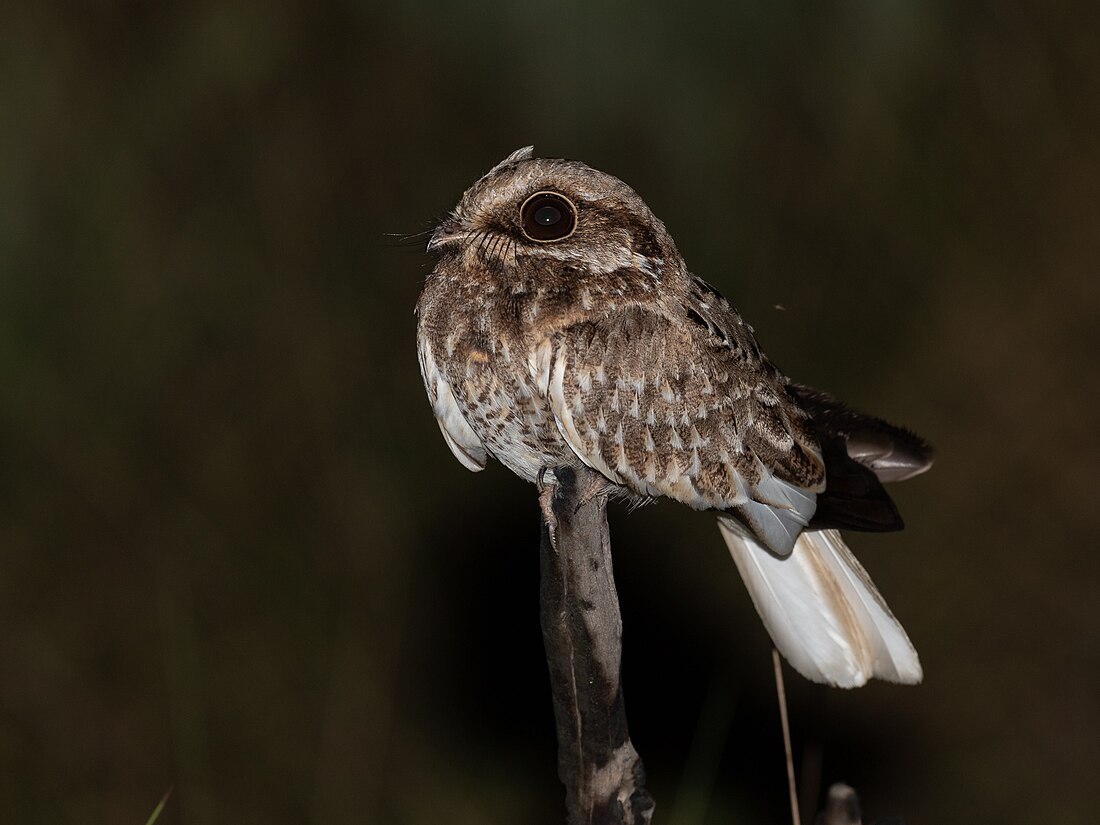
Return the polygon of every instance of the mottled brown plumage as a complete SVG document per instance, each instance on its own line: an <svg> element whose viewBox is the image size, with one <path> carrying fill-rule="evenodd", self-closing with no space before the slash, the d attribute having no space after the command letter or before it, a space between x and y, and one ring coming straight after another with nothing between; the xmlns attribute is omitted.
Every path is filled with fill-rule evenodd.
<svg viewBox="0 0 1100 825"><path fill-rule="evenodd" d="M530 147L513 153L471 187L428 245L441 259L427 281L417 306L419 355L428 394L448 444L465 467L481 470L489 454L532 483L561 466L588 465L606 477L610 490L642 498L662 496L723 514L726 534L739 540L782 560L812 528L898 529L900 521L875 472L894 478L921 471L931 462L927 446L908 432L850 411L827 396L791 383L760 351L751 328L716 290L687 269L669 233L639 197L620 180L575 161L533 158ZM854 456L847 446L857 440L862 451Z"/></svg>

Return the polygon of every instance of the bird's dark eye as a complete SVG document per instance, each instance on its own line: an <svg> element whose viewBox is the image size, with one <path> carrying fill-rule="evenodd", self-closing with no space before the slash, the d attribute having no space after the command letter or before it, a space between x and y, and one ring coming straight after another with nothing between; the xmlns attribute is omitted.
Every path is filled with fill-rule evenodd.
<svg viewBox="0 0 1100 825"><path fill-rule="evenodd" d="M551 242L561 240L572 234L576 226L577 214L575 206L564 196L557 193L542 191L532 195L523 202L520 212L522 230L529 239L540 242Z"/></svg>

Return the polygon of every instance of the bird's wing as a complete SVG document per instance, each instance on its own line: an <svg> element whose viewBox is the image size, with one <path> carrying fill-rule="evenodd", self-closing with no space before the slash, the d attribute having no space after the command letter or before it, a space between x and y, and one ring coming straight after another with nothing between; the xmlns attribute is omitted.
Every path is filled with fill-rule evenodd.
<svg viewBox="0 0 1100 825"><path fill-rule="evenodd" d="M694 309L678 318L660 310L632 306L562 329L540 347L532 367L542 374L557 425L566 442L584 463L641 496L667 496L697 508L732 512L774 553L786 556L813 515L824 476L821 455L798 406L784 392L785 379L759 354L749 330L724 334ZM742 324L731 309L727 322Z"/></svg>
<svg viewBox="0 0 1100 825"><path fill-rule="evenodd" d="M880 482L886 483L905 480L927 471L934 461L934 450L930 444L909 430L889 423L879 418L858 412L827 394L799 384L790 384L789 390L803 408L811 413L814 429L820 441L832 436L842 438L848 457L872 471Z"/></svg>
<svg viewBox="0 0 1100 825"><path fill-rule="evenodd" d="M418 352L422 376L433 411L445 440L455 457L468 469L475 472L484 469L487 459L487 451L485 445L473 430L463 415L451 389L438 367L429 342L422 336Z"/></svg>

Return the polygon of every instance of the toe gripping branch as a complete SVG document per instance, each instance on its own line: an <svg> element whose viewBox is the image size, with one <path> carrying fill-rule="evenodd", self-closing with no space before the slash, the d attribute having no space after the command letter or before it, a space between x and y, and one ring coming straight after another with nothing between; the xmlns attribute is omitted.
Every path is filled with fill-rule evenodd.
<svg viewBox="0 0 1100 825"><path fill-rule="evenodd" d="M554 470L554 482L541 490L542 515L540 613L545 648L550 674L558 743L559 776L565 787L569 825L610 825L650 823L654 802L646 790L643 764L630 739L622 694L620 673L622 626L612 567L605 494L592 494L604 481L588 468L561 467Z"/></svg>

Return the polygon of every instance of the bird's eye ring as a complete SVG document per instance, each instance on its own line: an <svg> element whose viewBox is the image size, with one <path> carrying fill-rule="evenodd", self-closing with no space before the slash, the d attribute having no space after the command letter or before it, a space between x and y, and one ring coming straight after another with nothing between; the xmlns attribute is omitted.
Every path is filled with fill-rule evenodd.
<svg viewBox="0 0 1100 825"><path fill-rule="evenodd" d="M520 208L521 227L524 234L528 239L538 242L555 242L569 237L575 231L577 220L577 210L573 203L563 195L550 191L541 191L533 194L524 201Z"/></svg>

